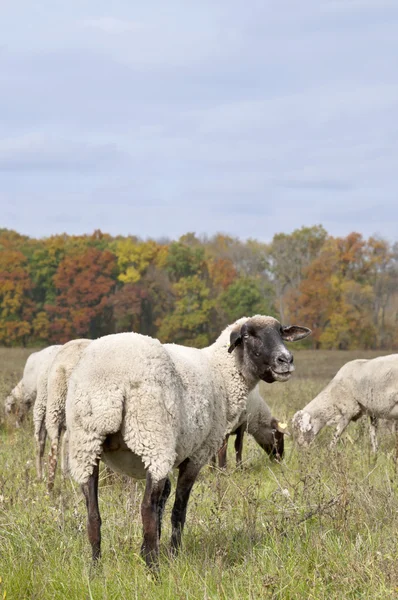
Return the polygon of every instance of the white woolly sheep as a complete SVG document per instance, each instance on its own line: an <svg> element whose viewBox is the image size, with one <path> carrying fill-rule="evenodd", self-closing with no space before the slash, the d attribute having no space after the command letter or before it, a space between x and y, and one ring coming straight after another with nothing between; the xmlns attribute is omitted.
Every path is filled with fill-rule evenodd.
<svg viewBox="0 0 398 600"><path fill-rule="evenodd" d="M57 465L58 448L60 438L66 427L65 418L65 408L67 392L70 377L73 370L79 361L85 349L91 342L91 340L83 339L76 339L65 344L58 352L52 362L48 373L47 390L47 401L45 413L45 427L51 443L48 465L48 480L47 484L49 492L53 489ZM64 458L64 450L60 453ZM63 465L63 471L67 470ZM65 443L65 436L63 440Z"/></svg>
<svg viewBox="0 0 398 600"><path fill-rule="evenodd" d="M220 447L226 434L234 428L245 408L248 393L261 379L268 382L288 380L293 370L293 357L283 344L283 340L294 341L309 336L310 329L295 326L284 327L273 317L258 316L250 318L243 318L226 328L212 345L201 350L172 344L161 344L158 340L135 333L114 334L95 340L87 347L70 380L66 405L70 473L81 486L86 499L88 515L87 527L94 562L100 555L100 517L98 503L99 458L114 470L136 478L146 478L146 487L141 509L144 533L141 553L149 568L157 570L162 514L171 488L168 476L173 467L178 467L179 473L172 516L171 549L176 554L180 545L189 495L199 471Z"/></svg>
<svg viewBox="0 0 398 600"><path fill-rule="evenodd" d="M218 464L219 468L226 468L227 462L227 451L229 435L236 435L235 444L236 465L240 466L242 462L242 456L244 433L247 432L252 435L261 448L270 456L275 457L279 459L283 457L284 449L284 436L287 432L286 428L286 424L280 423L277 418L273 416L269 407L260 393L258 385L249 394L247 400L247 407L243 412L237 425L225 439L223 445L218 452Z"/></svg>
<svg viewBox="0 0 398 600"><path fill-rule="evenodd" d="M34 433L36 444L36 466L38 479L42 479L42 465L46 439L45 416L47 400L47 388L48 374L51 364L58 352L62 347L62 345L53 345L43 350L39 353L40 357L35 359L38 360L36 378L36 388L37 392L33 407L33 413Z"/></svg>
<svg viewBox="0 0 398 600"><path fill-rule="evenodd" d="M54 348L58 348L61 346L50 346L39 351L30 354L25 364L22 378L7 397L5 401L5 411L7 414L16 413L17 425L23 420L29 410L36 400L38 384L42 371L52 360L55 352Z"/></svg>
<svg viewBox="0 0 398 600"><path fill-rule="evenodd" d="M342 367L328 385L308 404L294 415L292 422L295 438L299 445L309 445L322 428L327 425L336 425L336 430L331 443L332 448L336 443L341 435L351 421L355 421L363 415L368 415L370 419L370 433L373 451L377 451L376 427L378 418L387 419L398 419L398 354L394 354L371 359L359 359L348 362Z"/></svg>

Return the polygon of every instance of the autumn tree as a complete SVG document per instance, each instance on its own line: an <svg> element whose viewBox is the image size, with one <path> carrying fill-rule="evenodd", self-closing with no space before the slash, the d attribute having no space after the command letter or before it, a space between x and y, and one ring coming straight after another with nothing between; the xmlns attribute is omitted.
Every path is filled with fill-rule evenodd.
<svg viewBox="0 0 398 600"><path fill-rule="evenodd" d="M20 252L16 250L4 247L0 249L0 342L6 346L17 345L25 345L28 343L32 329L32 319L34 312L34 304L31 298L32 282L27 267L27 261L24 255Z"/></svg>
<svg viewBox="0 0 398 600"><path fill-rule="evenodd" d="M88 247L81 253L66 256L60 264L54 277L54 283L56 287L56 304L45 307L51 316L51 341L64 342L72 338L81 337L95 338L112 331L111 313L109 306L108 297L115 287L116 277L116 256L108 250L102 251L94 247Z"/></svg>
<svg viewBox="0 0 398 600"><path fill-rule="evenodd" d="M290 315L286 309L288 305L292 303L288 301L288 296L295 296L295 292L299 287L305 276L305 270L318 255L327 237L327 233L321 225L310 227L303 227L294 231L290 234L279 233L274 236L268 251L269 262L270 264L269 269L275 292L277 309L281 321L286 323Z"/></svg>

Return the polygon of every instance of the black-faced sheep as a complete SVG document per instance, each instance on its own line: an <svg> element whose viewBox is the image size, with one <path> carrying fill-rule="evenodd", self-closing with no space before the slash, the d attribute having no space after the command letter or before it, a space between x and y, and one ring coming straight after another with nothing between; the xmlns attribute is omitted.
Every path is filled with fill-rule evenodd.
<svg viewBox="0 0 398 600"><path fill-rule="evenodd" d="M246 406L247 395L259 381L288 381L293 371L293 357L282 341L295 341L309 335L310 329L296 326L285 327L272 317L257 316L241 319L226 328L212 345L201 350L172 344L161 344L158 340L135 333L109 335L94 341L87 347L70 380L66 405L70 473L82 487L88 511L88 533L94 561L100 557L100 517L98 503L98 479L100 458L113 469L136 478L146 478L146 486L141 511L144 531L141 552L148 566L157 571L162 514L170 491L169 472L176 466L179 472L172 515L171 549L176 553L180 545L190 491L200 470L219 449L226 434L234 428Z"/></svg>
<svg viewBox="0 0 398 600"><path fill-rule="evenodd" d="M218 464L219 468L226 468L227 462L227 449L229 437L235 435L235 446L236 465L240 466L242 462L243 441L245 432L250 433L263 450L270 456L279 459L283 458L284 448L284 436L287 432L287 425L279 422L277 418L273 416L269 407L261 395L257 386L249 394L247 400L247 407L243 412L237 426L225 438L222 446L218 452Z"/></svg>

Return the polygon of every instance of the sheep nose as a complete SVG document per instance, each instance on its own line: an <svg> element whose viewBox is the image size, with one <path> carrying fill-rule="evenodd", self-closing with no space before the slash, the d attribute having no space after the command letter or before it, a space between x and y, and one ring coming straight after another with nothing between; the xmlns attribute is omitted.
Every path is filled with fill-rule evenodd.
<svg viewBox="0 0 398 600"><path fill-rule="evenodd" d="M283 353L278 356L277 359L276 359L279 364L292 364L293 362L293 355L290 353Z"/></svg>

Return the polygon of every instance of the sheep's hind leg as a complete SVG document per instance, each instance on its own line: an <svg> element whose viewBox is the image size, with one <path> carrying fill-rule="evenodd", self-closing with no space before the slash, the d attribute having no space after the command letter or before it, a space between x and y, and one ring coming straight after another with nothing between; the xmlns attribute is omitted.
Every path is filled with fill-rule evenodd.
<svg viewBox="0 0 398 600"><path fill-rule="evenodd" d="M171 548L172 554L176 555L179 549L186 516L187 505L192 488L192 487L201 468L194 464L187 458L179 467L179 474L177 482L174 505L172 511L172 515L171 519L172 525Z"/></svg>
<svg viewBox="0 0 398 600"><path fill-rule="evenodd" d="M56 473L58 458L58 449L60 436L60 432L58 432L56 437L52 440L51 445L48 462L48 478L47 487L49 492L51 492L54 486L55 477Z"/></svg>
<svg viewBox="0 0 398 600"><path fill-rule="evenodd" d="M37 476L40 481L43 477L43 458L45 449L45 445L47 434L45 424L43 419L38 432L35 436L36 438L36 464Z"/></svg>
<svg viewBox="0 0 398 600"><path fill-rule="evenodd" d="M141 548L141 555L150 569L156 573L158 569L159 541L161 526L161 520L166 501L170 492L170 482L168 478L164 478L158 482L154 482L150 473L147 471L145 492L141 507L141 511L143 526L143 542Z"/></svg>
<svg viewBox="0 0 398 600"><path fill-rule="evenodd" d="M98 489L99 467L98 460L87 483L82 485L82 491L85 497L88 515L87 528L88 537L92 548L92 559L95 564L101 556L101 520L98 502Z"/></svg>
<svg viewBox="0 0 398 600"><path fill-rule="evenodd" d="M169 497L171 491L171 487L170 478L166 478L164 486L163 491L159 500L158 509L158 535L160 540L161 535L162 523L163 515L166 503Z"/></svg>
<svg viewBox="0 0 398 600"><path fill-rule="evenodd" d="M370 437L373 453L376 454L378 449L377 430L378 425L378 421L377 417L371 416L370 415L370 420L369 429Z"/></svg>
<svg viewBox="0 0 398 600"><path fill-rule="evenodd" d="M244 437L245 428L245 424L242 424L236 431L235 447L236 463L237 467L240 467L242 464L243 439Z"/></svg>
<svg viewBox="0 0 398 600"><path fill-rule="evenodd" d="M218 458L218 465L220 469L225 469L227 465L227 451L229 435L227 435L224 440L222 445L217 454Z"/></svg>

